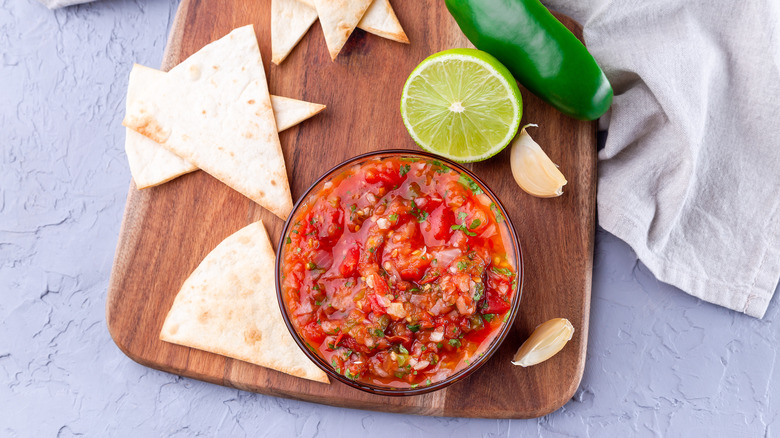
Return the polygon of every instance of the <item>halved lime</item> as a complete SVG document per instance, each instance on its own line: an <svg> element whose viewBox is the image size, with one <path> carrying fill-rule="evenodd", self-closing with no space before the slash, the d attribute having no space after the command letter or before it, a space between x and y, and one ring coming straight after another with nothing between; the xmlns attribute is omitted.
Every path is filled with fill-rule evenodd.
<svg viewBox="0 0 780 438"><path fill-rule="evenodd" d="M404 85L401 101L401 113L405 126L416 143L423 149L459 162L471 162L485 160L504 149L517 132L522 114L522 99L516 81L508 70L495 58L489 54L475 49L450 49L430 56L414 69Z"/></svg>

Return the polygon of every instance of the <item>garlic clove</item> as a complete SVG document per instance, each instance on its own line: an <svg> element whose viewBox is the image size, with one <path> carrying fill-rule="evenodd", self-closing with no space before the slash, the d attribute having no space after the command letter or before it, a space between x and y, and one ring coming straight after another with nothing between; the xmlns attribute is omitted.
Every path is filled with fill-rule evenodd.
<svg viewBox="0 0 780 438"><path fill-rule="evenodd" d="M563 195L562 187L567 184L567 180L558 168L535 141L528 134L526 128L530 126L538 127L534 124L526 124L512 143L510 158L512 172L515 180L522 189L533 196L547 198Z"/></svg>
<svg viewBox="0 0 780 438"><path fill-rule="evenodd" d="M531 335L520 347L514 357L512 363L524 367L535 365L549 359L560 351L572 337L574 332L574 327L568 319L562 318L555 318L543 323L536 327L534 331Z"/></svg>

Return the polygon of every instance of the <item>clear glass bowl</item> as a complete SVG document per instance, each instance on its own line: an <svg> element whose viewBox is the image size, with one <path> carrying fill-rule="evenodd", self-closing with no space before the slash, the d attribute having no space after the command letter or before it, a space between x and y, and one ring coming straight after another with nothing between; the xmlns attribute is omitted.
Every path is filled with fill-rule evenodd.
<svg viewBox="0 0 780 438"><path fill-rule="evenodd" d="M277 298L284 321L293 338L304 354L332 378L354 388L374 394L394 396L407 396L418 395L438 390L464 379L484 365L498 349L512 326L519 309L524 275L522 253L513 224L500 201L484 182L469 170L456 163L441 157L424 152L405 150L384 150L363 154L347 160L331 169L322 176L307 190L294 207L286 222L279 242L276 256L275 279ZM318 193L325 184L344 171L370 160L398 157L414 157L438 160L457 172L464 173L474 180L501 212L505 219L500 226L505 226L506 235L510 236L516 271L517 280L509 315L500 328L487 348L471 363L443 380L427 385L414 388L399 388L378 385L350 379L337 372L323 357L308 348L291 319L288 312L281 282L282 274L282 265L286 248L284 242L291 225L296 219L301 208L307 205L313 193Z"/></svg>

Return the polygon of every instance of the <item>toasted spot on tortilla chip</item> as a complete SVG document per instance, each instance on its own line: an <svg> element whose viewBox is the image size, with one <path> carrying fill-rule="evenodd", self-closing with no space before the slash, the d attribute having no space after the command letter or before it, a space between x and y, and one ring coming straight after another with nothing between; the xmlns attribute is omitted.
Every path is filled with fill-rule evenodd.
<svg viewBox="0 0 780 438"><path fill-rule="evenodd" d="M262 339L262 334L255 329L253 328L248 330L245 333L245 341L249 344L254 344L259 343Z"/></svg>
<svg viewBox="0 0 780 438"><path fill-rule="evenodd" d="M188 68L189 78L194 81L195 81L199 79L201 74L200 69L197 65L191 65L189 69Z"/></svg>
<svg viewBox="0 0 780 438"><path fill-rule="evenodd" d="M127 116L123 122L123 125L159 143L166 141L170 137L171 132L160 125L156 118L142 109L138 113L138 117Z"/></svg>

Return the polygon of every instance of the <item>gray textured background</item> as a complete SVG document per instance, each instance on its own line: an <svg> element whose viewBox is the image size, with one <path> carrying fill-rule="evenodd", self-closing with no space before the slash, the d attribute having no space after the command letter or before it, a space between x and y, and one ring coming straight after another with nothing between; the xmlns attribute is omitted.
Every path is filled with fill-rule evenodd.
<svg viewBox="0 0 780 438"><path fill-rule="evenodd" d="M771 436L778 433L780 378L776 365L779 329L776 299L762 321L704 303L656 281L625 244L601 230L597 232L590 336L585 377L575 397L562 409L546 417L527 421L481 420L405 416L335 408L257 395L182 378L142 367L125 357L111 341L104 319L105 295L130 177L123 150L124 131L121 126L126 78L133 62L158 67L177 2L173 0L104 0L88 5L51 12L32 0L0 0L0 339L0 436L264 436L349 436L370 430L375 437L488 436L544 435L549 436Z"/></svg>

